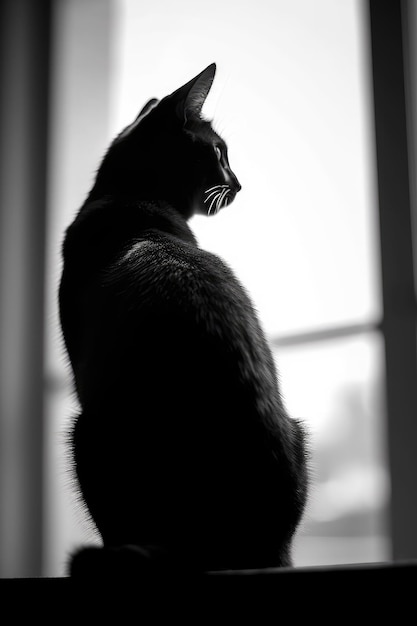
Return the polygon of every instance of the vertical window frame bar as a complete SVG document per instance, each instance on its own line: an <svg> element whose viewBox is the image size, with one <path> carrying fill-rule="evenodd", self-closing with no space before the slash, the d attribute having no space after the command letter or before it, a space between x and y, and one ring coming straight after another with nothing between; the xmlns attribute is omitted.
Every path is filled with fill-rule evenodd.
<svg viewBox="0 0 417 626"><path fill-rule="evenodd" d="M388 455L391 481L390 524L393 560L417 558L417 499L415 485L417 469L417 370L416 331L416 305L409 169L404 56L407 40L404 36L403 7L401 0L369 0L369 19L374 105L376 158L377 169L383 310L382 330L385 343L386 392Z"/></svg>
<svg viewBox="0 0 417 626"><path fill-rule="evenodd" d="M0 410L0 575L11 577L36 577L42 575L43 556L44 488L44 409L43 405L44 325L44 295L47 150L48 146L50 45L52 0L4 0L0 5L1 54L0 79L2 94L0 106Z"/></svg>

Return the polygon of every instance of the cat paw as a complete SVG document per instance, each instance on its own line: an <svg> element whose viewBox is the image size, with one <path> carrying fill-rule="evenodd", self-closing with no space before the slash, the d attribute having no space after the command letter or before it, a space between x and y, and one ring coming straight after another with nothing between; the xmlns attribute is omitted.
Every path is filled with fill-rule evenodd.
<svg viewBox="0 0 417 626"><path fill-rule="evenodd" d="M83 547L74 553L70 559L69 568L69 574L71 578L87 578L91 579L104 578L129 578L140 575L161 572L167 568L162 555L158 550L148 549L133 545L124 545L116 547L103 547L93 546Z"/></svg>

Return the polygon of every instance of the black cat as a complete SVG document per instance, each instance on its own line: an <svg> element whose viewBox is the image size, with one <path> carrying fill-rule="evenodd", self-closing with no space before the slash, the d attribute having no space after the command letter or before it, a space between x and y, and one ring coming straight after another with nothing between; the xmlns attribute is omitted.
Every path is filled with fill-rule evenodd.
<svg viewBox="0 0 417 626"><path fill-rule="evenodd" d="M307 486L306 451L303 427L287 415L280 395L273 358L248 295L230 269L219 257L200 249L186 221L196 212L212 215L232 202L241 187L230 167L225 143L200 113L215 76L214 63L188 83L160 101L151 99L134 122L113 141L99 168L93 188L66 234L63 251L64 264L59 294L61 323L81 409L72 433L73 461L82 496L103 540L103 548L83 548L71 558L70 575L123 573L163 567L196 571L291 566L291 542L305 505Z"/></svg>

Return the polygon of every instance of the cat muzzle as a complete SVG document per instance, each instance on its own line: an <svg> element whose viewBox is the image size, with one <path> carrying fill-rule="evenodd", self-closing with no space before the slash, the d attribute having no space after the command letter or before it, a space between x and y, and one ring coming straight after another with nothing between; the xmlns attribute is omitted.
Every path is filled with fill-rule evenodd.
<svg viewBox="0 0 417 626"><path fill-rule="evenodd" d="M234 190L229 184L222 184L211 187L204 192L204 204L207 209L207 215L213 215L218 213L223 208L230 204L234 199L237 193L241 188L240 184L237 182L238 187Z"/></svg>

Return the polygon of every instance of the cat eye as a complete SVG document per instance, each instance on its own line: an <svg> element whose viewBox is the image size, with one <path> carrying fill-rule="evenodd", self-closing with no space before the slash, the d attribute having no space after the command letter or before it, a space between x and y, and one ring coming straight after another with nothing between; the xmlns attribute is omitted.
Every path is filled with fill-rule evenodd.
<svg viewBox="0 0 417 626"><path fill-rule="evenodd" d="M215 148L215 152L219 161L221 160L222 156L222 152L220 147L216 145Z"/></svg>

